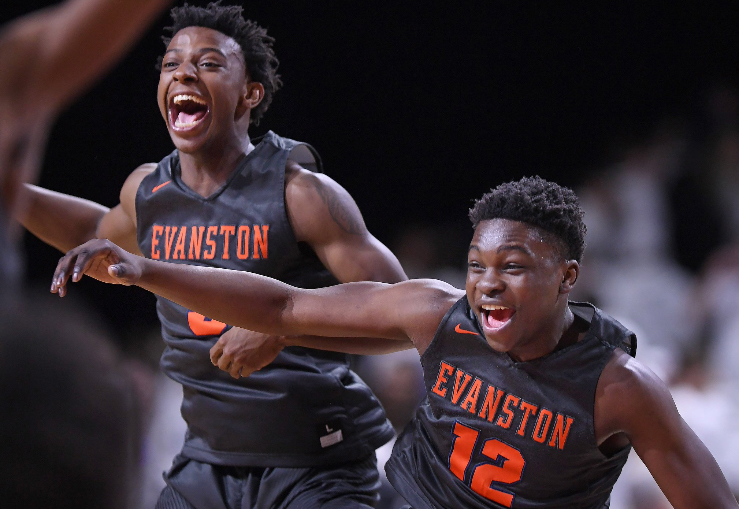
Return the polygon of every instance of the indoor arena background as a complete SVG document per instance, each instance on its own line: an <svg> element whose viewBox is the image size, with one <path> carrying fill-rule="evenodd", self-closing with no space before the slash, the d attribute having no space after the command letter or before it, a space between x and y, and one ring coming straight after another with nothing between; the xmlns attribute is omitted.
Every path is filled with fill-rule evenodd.
<svg viewBox="0 0 739 509"><path fill-rule="evenodd" d="M593 301L639 334L639 358L669 383L680 412L714 454L735 493L739 493L739 369L739 128L739 6L734 2L568 2L453 2L431 1L375 2L273 2L244 2L245 14L266 27L273 37L284 84L253 136L272 130L286 137L310 142L321 153L326 171L354 196L372 233L394 250L410 277L434 277L463 286L467 246L472 232L466 213L474 199L501 182L535 174L575 188L581 198L589 231L582 273L575 299ZM156 58L163 52L162 29L170 21L165 13L117 67L59 117L51 134L39 185L114 207L123 181L138 164L158 161L173 149L156 103ZM182 426L178 419L179 387L170 385L156 369L161 348L153 296L141 290L83 281L69 292L94 322L107 330L125 352L140 384L147 426L142 474L142 507L151 507L162 485L161 473L181 444ZM357 359L356 368L373 386L397 428L407 421L422 392L416 354ZM612 508L659 509L669 507L636 456L629 462L614 492ZM60 253L29 236L25 237L26 285L46 289ZM1 22L50 3L26 1L0 7ZM383 507L396 507L388 494Z"/></svg>

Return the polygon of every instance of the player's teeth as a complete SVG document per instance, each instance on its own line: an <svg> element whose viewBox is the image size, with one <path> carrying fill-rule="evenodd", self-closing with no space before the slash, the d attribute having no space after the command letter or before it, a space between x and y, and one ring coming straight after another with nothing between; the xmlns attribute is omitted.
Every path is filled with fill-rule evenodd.
<svg viewBox="0 0 739 509"><path fill-rule="evenodd" d="M176 104L179 104L184 101L189 101L187 100L200 104L206 104L201 99L195 96L189 95L181 94L174 97L172 101Z"/></svg>
<svg viewBox="0 0 739 509"><path fill-rule="evenodd" d="M486 310L502 310L507 309L505 306L489 305L482 305L482 308Z"/></svg>

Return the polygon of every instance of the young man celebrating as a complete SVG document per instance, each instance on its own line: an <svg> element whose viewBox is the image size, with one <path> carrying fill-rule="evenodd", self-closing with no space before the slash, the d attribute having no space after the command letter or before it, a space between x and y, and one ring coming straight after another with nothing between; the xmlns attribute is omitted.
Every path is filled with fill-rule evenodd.
<svg viewBox="0 0 739 509"><path fill-rule="evenodd" d="M393 284L363 282L305 291L256 274L163 263L136 257L107 241L92 241L69 252L58 264L51 290L63 296L70 274L75 282L85 273L107 282L136 285L225 322L281 335L306 333L327 336L360 336L384 338L415 346L421 355L428 398L397 442L386 469L390 481L415 509L448 508L608 508L610 492L633 446L675 509L739 508L714 458L681 418L664 383L635 359L636 337L615 320L589 304L569 302L567 296L578 280L586 230L574 192L538 178L527 178L500 186L477 202L470 214L475 230L469 249L466 292L435 280L415 280ZM367 347L382 353L388 345L366 338ZM263 364L273 353L263 348L254 365ZM279 345L300 344L302 339L273 339Z"/></svg>
<svg viewBox="0 0 739 509"><path fill-rule="evenodd" d="M367 231L357 206L345 190L328 177L305 169L302 165L320 167L320 160L310 146L269 133L252 144L247 131L249 124L258 122L280 85L271 37L255 23L243 20L241 7L213 4L205 8L186 6L172 9L173 24L162 61L157 100L176 150L157 164L145 164L134 171L122 187L120 204L110 210L95 203L28 186L29 211L21 221L31 232L63 251L93 237L110 239L134 253L173 264L191 264L261 273L300 287L312 288L359 280L396 282L406 278L396 258ZM392 437L392 429L381 406L368 387L349 369L347 355L299 347L283 349L269 367L249 379L238 376L252 342L273 344L268 336L234 328L162 297L157 306L166 348L160 364L167 375L183 385L182 414L188 426L184 447L165 477L167 484L156 507L235 508L248 499L251 507L369 507L375 503L379 480L373 451ZM211 346L228 340L220 371L208 363Z"/></svg>

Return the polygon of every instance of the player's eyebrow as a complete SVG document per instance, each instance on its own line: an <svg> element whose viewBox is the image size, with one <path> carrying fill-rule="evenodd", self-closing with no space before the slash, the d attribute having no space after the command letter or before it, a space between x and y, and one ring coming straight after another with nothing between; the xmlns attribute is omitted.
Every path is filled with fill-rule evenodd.
<svg viewBox="0 0 739 509"><path fill-rule="evenodd" d="M523 246L519 244L507 244L499 247L496 251L496 253L500 253L504 251L519 251L527 255L531 255L531 252Z"/></svg>
<svg viewBox="0 0 739 509"><path fill-rule="evenodd" d="M201 54L211 52L217 53L226 59L226 54L218 48L212 47L206 47L198 50L196 53ZM165 50L165 55L169 53L180 53L183 51L178 48L173 48Z"/></svg>
<svg viewBox="0 0 739 509"><path fill-rule="evenodd" d="M531 256L531 252L523 246L519 244L507 244L501 246L497 248L496 253L500 253L504 251L519 251L527 255ZM468 252L474 251L481 251L479 247L475 244L471 244L469 247Z"/></svg>

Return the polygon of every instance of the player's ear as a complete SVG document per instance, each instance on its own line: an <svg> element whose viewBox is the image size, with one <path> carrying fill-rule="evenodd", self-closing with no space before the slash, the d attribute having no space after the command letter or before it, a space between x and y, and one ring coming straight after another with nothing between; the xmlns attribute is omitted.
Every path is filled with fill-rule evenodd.
<svg viewBox="0 0 739 509"><path fill-rule="evenodd" d="M258 82L247 81L243 98L248 108L251 109L255 108L262 100L264 97L264 88L262 84Z"/></svg>
<svg viewBox="0 0 739 509"><path fill-rule="evenodd" d="M236 118L239 118L249 111L253 109L261 102L264 97L264 86L260 83L247 80L244 85L239 100L239 104L237 105Z"/></svg>
<svg viewBox="0 0 739 509"><path fill-rule="evenodd" d="M559 291L560 294L567 294L572 290L579 276L579 263L574 260L570 260L565 263L562 280L560 284Z"/></svg>

